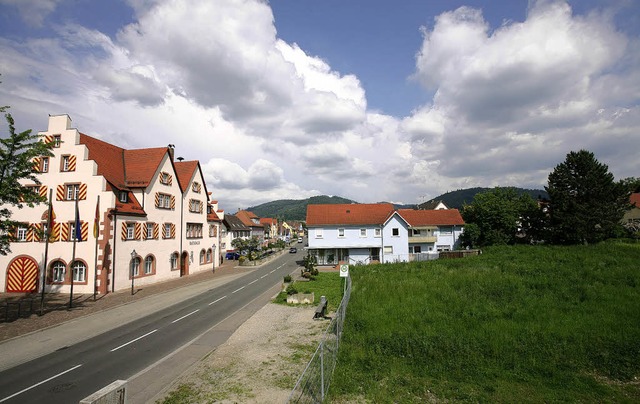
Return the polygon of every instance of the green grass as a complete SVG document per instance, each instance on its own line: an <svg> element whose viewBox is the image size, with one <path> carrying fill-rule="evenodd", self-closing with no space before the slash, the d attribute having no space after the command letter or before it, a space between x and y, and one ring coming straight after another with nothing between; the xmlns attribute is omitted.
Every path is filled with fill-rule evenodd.
<svg viewBox="0 0 640 404"><path fill-rule="evenodd" d="M325 296L328 301L328 311L335 311L339 305L342 298L343 290L344 286L343 285L344 280L340 277L338 272L320 272L313 281L294 281L293 285L297 289L299 293L314 293L315 304L319 304L321 296ZM286 301L287 295L282 291L273 302L280 304L287 304Z"/></svg>
<svg viewBox="0 0 640 404"><path fill-rule="evenodd" d="M472 401L481 402L640 402L640 243L609 242L597 245L569 247L527 246L487 248L480 257L407 264L381 265L352 268L353 287L336 369L329 392L332 402L351 400L378 402Z"/></svg>

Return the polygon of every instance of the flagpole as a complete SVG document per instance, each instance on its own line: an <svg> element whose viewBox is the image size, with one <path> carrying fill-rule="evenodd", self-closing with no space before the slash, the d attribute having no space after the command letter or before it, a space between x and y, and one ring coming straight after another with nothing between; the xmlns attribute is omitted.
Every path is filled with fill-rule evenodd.
<svg viewBox="0 0 640 404"><path fill-rule="evenodd" d="M73 242L72 259L71 264L70 279L71 283L70 292L69 309L73 308L73 297L74 275L74 270L76 250L77 235L81 234L78 230L79 225L80 225L79 221L78 204L78 196L76 193L75 202L75 216L74 227Z"/></svg>
<svg viewBox="0 0 640 404"><path fill-rule="evenodd" d="M99 209L100 195L98 195L97 198L96 211L96 215L94 219L94 228L95 246L94 257L95 255L94 262L94 285L93 300L96 301L97 277L98 254L99 222Z"/></svg>
<svg viewBox="0 0 640 404"><path fill-rule="evenodd" d="M51 215L52 217L52 195L53 189L49 189L49 202L47 220L47 228L44 235L45 239L45 248L42 275L41 300L41 306L40 310L42 315L44 311L45 283L46 285L46 272L48 256L49 239L52 229L51 230L53 221Z"/></svg>

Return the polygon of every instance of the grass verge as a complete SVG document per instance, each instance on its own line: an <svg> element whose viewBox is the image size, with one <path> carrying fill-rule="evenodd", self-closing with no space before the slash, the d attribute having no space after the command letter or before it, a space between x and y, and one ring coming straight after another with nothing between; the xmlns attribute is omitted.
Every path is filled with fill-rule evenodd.
<svg viewBox="0 0 640 404"><path fill-rule="evenodd" d="M342 298L343 290L343 284L344 280L340 277L338 272L320 272L313 281L304 280L294 281L293 285L299 293L314 293L315 302L316 304L320 302L320 296L325 296L328 301L328 311L335 311L339 305ZM286 304L287 294L284 292L279 293L274 302L280 304Z"/></svg>
<svg viewBox="0 0 640 404"><path fill-rule="evenodd" d="M486 249L482 256L462 259L351 268L353 285L338 362L329 393L333 402L365 399L372 402L476 401L485 402L640 402L640 247L639 243L609 242L597 245L568 247L538 246L495 247Z"/></svg>

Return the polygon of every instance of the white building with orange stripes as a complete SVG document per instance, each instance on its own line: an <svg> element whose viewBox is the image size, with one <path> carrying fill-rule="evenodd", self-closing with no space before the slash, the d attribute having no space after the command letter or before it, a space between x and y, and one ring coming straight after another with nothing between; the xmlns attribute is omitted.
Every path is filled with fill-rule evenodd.
<svg viewBox="0 0 640 404"><path fill-rule="evenodd" d="M39 168L40 194L52 198L53 221L48 244L42 235L48 224L48 206L44 203L33 208L13 209L12 219L22 223L13 231L16 241L10 244L11 253L0 257L0 268L5 268L5 276L0 278L0 292L31 292L42 291L43 280L45 292L69 293L73 282L73 293L105 293L130 288L132 284L141 286L215 268L219 265L220 243L220 227L225 213L218 209L217 201L211 204L199 161L174 161L173 147L127 150L84 134L73 128L68 114L49 117L48 131L40 133L46 141L53 142L53 157L40 158L35 162ZM76 199L80 218L81 239L75 240L75 258L73 254ZM92 230L97 222L97 234Z"/></svg>

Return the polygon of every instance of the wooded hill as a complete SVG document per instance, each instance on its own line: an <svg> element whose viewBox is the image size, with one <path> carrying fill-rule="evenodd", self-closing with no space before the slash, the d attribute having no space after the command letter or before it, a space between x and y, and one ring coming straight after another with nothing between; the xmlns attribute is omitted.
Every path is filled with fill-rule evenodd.
<svg viewBox="0 0 640 404"><path fill-rule="evenodd" d="M359 203L352 200L336 196L330 196L322 195L300 200L294 200L290 199L278 200L247 208L246 210L251 211L259 217L277 218L283 220L293 220L304 221L306 217L307 204L340 204ZM492 188L478 188L473 188L451 191L432 199L435 200L442 200L450 208L454 208L461 209L464 203L470 204L477 193L486 191ZM526 189L513 187L519 193L528 193L533 199L543 198L547 198L547 193L543 190ZM396 208L413 208L417 205L396 205Z"/></svg>

